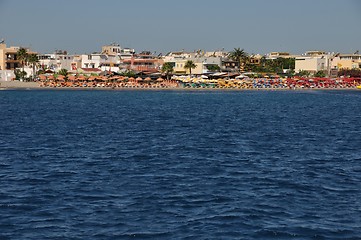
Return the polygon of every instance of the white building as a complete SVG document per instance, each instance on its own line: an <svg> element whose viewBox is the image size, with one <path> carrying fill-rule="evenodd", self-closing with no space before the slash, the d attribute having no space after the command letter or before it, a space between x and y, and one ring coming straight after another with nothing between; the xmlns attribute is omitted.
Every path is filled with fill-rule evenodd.
<svg viewBox="0 0 361 240"><path fill-rule="evenodd" d="M102 54L111 55L117 55L121 53L121 46L119 44L113 43L109 45L106 45L102 46L102 52L101 52Z"/></svg>
<svg viewBox="0 0 361 240"><path fill-rule="evenodd" d="M51 54L42 54L38 56L39 58L39 63L41 68L45 70L49 69L55 72L59 71L61 69L65 69L69 71L72 70L72 66L74 65L74 55L68 55L66 51L57 51Z"/></svg>
<svg viewBox="0 0 361 240"><path fill-rule="evenodd" d="M106 54L83 54L79 56L81 57L81 68L100 68L101 66L101 64L106 63L108 59Z"/></svg>
<svg viewBox="0 0 361 240"><path fill-rule="evenodd" d="M81 68L90 69L100 68L103 71L110 71L117 72L121 70L121 62L126 59L131 59L134 55L135 52L134 49L128 48L123 48L118 44L113 43L109 45L102 46L102 52L100 53L86 54L80 55Z"/></svg>
<svg viewBox="0 0 361 240"><path fill-rule="evenodd" d="M222 65L222 57L194 57L196 58L190 57L192 58L178 59L174 59L173 58L174 62L172 62L174 66L174 73L185 74L189 72L184 67L187 61L189 60L193 61L196 66L193 70L192 68L192 74L196 74L197 75L210 73L213 71L209 70L210 66L218 66L220 69Z"/></svg>
<svg viewBox="0 0 361 240"><path fill-rule="evenodd" d="M110 71L117 72L121 69L119 69L120 61L120 56L118 55L110 55L95 53L97 54L91 54L85 55L87 54L80 55L81 61L81 68L91 69L98 68L102 70L103 71Z"/></svg>
<svg viewBox="0 0 361 240"><path fill-rule="evenodd" d="M266 55L266 59L273 60L277 59L278 58L293 58L297 56L293 55L289 54L291 53L285 52L271 52L267 54Z"/></svg>
<svg viewBox="0 0 361 240"><path fill-rule="evenodd" d="M342 54L336 53L332 58L332 66L330 66L334 69L360 69L361 67L361 54L356 53L350 54Z"/></svg>
<svg viewBox="0 0 361 240"><path fill-rule="evenodd" d="M102 46L102 52L100 53L107 55L115 55L122 56L126 57L130 55L130 58L134 53L135 55L135 50L130 48L122 48L119 44L113 43L109 45L106 45Z"/></svg>
<svg viewBox="0 0 361 240"><path fill-rule="evenodd" d="M0 70L0 81L10 81L14 79L15 77L14 70Z"/></svg>
<svg viewBox="0 0 361 240"><path fill-rule="evenodd" d="M298 73L301 71L307 71L311 73L315 73L319 71L327 71L329 70L331 66L331 62L332 54L321 51L310 51L303 54L305 55L297 56L295 59L295 72Z"/></svg>

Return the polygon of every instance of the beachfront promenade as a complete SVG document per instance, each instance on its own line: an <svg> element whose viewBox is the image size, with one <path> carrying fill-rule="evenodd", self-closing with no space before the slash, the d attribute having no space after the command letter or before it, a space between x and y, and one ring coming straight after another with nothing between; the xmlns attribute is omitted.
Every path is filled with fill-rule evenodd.
<svg viewBox="0 0 361 240"><path fill-rule="evenodd" d="M81 89L166 89L251 89L296 89L356 89L361 87L361 78L271 78L256 78L234 79L215 79L211 80L199 78L181 77L174 77L169 80L161 78L155 79L138 77L138 78L118 76L109 77L101 76L93 76L89 77L81 76L78 77L72 76L66 78L62 76L54 77L53 75L47 76L43 75L35 82L22 82L18 81L0 82L0 87L4 89L9 88L35 88L50 89L55 88L66 89L68 88Z"/></svg>

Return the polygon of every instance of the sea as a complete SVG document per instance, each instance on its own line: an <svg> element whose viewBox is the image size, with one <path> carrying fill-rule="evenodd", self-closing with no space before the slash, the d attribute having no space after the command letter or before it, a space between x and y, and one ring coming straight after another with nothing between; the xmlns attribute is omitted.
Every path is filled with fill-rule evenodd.
<svg viewBox="0 0 361 240"><path fill-rule="evenodd" d="M75 90L12 90L0 92L0 240L25 239L261 239L361 239L361 91L314 91L193 91Z"/></svg>

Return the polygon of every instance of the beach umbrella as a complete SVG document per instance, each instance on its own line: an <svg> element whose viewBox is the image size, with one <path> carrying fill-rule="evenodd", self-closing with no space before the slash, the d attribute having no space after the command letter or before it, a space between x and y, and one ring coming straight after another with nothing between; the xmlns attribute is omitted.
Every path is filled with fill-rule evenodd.
<svg viewBox="0 0 361 240"><path fill-rule="evenodd" d="M95 80L102 80L103 78L103 76L96 75L98 76L94 76Z"/></svg>
<svg viewBox="0 0 361 240"><path fill-rule="evenodd" d="M155 81L160 82L164 81L164 79L160 77Z"/></svg>
<svg viewBox="0 0 361 240"><path fill-rule="evenodd" d="M85 81L86 79L87 78L83 75L79 76L76 78L76 80L81 81Z"/></svg>
<svg viewBox="0 0 361 240"><path fill-rule="evenodd" d="M143 80L146 81L150 81L153 80L149 77L147 77Z"/></svg>
<svg viewBox="0 0 361 240"><path fill-rule="evenodd" d="M66 80L65 79L65 76L61 75L58 75L56 79L62 81Z"/></svg>
<svg viewBox="0 0 361 240"><path fill-rule="evenodd" d="M42 81L45 81L47 79L45 75L39 75L39 79Z"/></svg>
<svg viewBox="0 0 361 240"><path fill-rule="evenodd" d="M76 77L73 75L69 75L68 78L68 80L73 81L75 81Z"/></svg>
<svg viewBox="0 0 361 240"><path fill-rule="evenodd" d="M118 81L124 81L125 79L125 77L121 76L119 76L118 79Z"/></svg>
<svg viewBox="0 0 361 240"><path fill-rule="evenodd" d="M246 76L242 74L240 74L240 75L235 77L235 79L245 78Z"/></svg>

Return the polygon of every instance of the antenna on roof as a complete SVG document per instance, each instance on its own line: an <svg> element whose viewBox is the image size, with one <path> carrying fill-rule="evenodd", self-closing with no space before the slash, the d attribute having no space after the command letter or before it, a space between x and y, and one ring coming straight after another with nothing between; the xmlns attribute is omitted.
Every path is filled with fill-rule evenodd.
<svg viewBox="0 0 361 240"><path fill-rule="evenodd" d="M358 50L353 54L359 54L359 50Z"/></svg>
<svg viewBox="0 0 361 240"><path fill-rule="evenodd" d="M0 42L0 44L4 44L5 43L5 39L3 37Z"/></svg>

